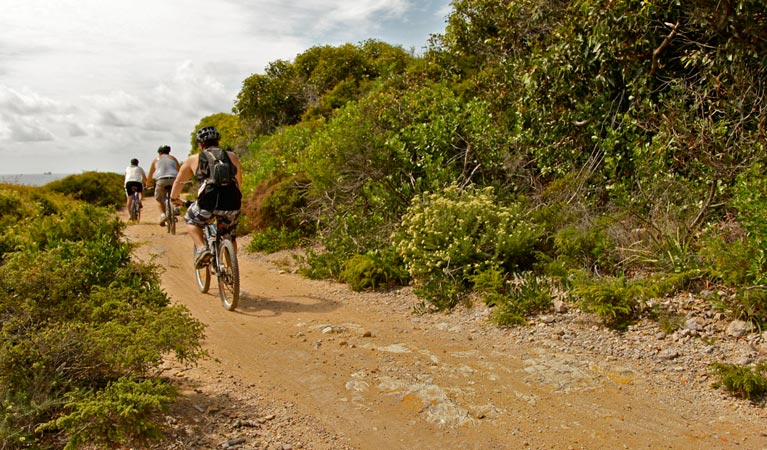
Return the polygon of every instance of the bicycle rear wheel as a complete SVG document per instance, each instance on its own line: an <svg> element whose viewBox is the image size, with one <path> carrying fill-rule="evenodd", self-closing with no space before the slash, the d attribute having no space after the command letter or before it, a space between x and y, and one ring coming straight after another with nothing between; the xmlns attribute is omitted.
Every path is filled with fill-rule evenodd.
<svg viewBox="0 0 767 450"><path fill-rule="evenodd" d="M130 216L130 220L135 223L138 224L140 221L140 205L139 201L135 197L131 205Z"/></svg>
<svg viewBox="0 0 767 450"><path fill-rule="evenodd" d="M177 215L176 217L174 206L167 195L166 197L165 205L166 213L166 224L167 232L174 235L176 234L176 229Z"/></svg>
<svg viewBox="0 0 767 450"><path fill-rule="evenodd" d="M210 285L211 272L210 268L210 264L205 264L204 266L199 268L195 268L195 276L198 287L201 293L207 293L209 289ZM195 245L194 250L195 255L197 249Z"/></svg>
<svg viewBox="0 0 767 450"><path fill-rule="evenodd" d="M234 310L237 306L240 292L239 285L239 268L236 253L232 242L228 240L223 240L220 246L218 260L219 269L218 278L219 292L224 308L230 311Z"/></svg>

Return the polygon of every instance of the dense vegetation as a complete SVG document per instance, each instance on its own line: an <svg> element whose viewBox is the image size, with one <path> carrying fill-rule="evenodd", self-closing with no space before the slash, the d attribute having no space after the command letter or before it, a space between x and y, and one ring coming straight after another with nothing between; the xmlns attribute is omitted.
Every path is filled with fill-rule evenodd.
<svg viewBox="0 0 767 450"><path fill-rule="evenodd" d="M160 432L152 416L163 410L176 396L174 388L159 377L158 369L164 355L173 353L183 361L193 361L202 356L203 326L182 307L172 306L159 285L157 268L131 259L131 246L122 237L123 224L114 216L114 208L96 207L57 193L50 189L0 185L0 448L77 448L85 444L136 444ZM101 197L90 202L109 204L108 190L104 190ZM90 180L109 176L84 176L82 186L90 186ZM78 183L70 179L63 185L75 187Z"/></svg>
<svg viewBox="0 0 767 450"><path fill-rule="evenodd" d="M121 206L125 203L124 179L123 175L112 173L95 172L91 171L65 177L47 184L45 188L52 191L64 194L72 198L83 201L96 206L108 206L112 207Z"/></svg>
<svg viewBox="0 0 767 450"><path fill-rule="evenodd" d="M728 306L733 314L761 323L767 314L766 290L745 288L765 284L765 264L767 184L763 181L767 116L767 11L758 0L640 2L631 0L525 1L455 0L444 35L435 36L422 57L378 41L311 48L291 61L277 61L244 81L232 113L205 117L200 124L221 124L230 146L243 155L247 198L245 228L256 231L254 246L274 251L276 245L311 245L307 275L345 279L369 276L377 279L352 283L359 286L385 286L404 281L399 268L405 268L424 299L440 308L451 308L488 279L547 279L540 289L560 288L587 304L594 295L596 278L618 287L646 274L678 274L686 283L666 283L670 290L693 288L700 280L742 290ZM642 312L642 297L636 289L622 289L615 307L595 308L610 322L620 327Z"/></svg>
<svg viewBox="0 0 767 450"><path fill-rule="evenodd" d="M232 113L205 117L200 124L221 124L231 148L243 155L246 196L244 228L256 234L251 249L271 251L286 245L307 247L306 275L340 279L361 290L411 281L426 305L449 309L475 293L497 309L493 319L504 325L524 323L527 314L546 308L554 290L602 318L607 325L621 330L648 311L647 299L714 285L733 295L711 298L723 311L761 326L767 321L767 182L765 176L767 129L767 11L762 0L639 1L635 0L454 0L444 35L434 36L424 54L417 56L381 42L311 48L291 61L277 61L244 81Z"/></svg>

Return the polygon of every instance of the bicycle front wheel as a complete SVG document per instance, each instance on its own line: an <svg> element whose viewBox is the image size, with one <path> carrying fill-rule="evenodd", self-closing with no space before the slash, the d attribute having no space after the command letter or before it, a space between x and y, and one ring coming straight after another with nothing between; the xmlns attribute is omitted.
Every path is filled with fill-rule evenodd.
<svg viewBox="0 0 767 450"><path fill-rule="evenodd" d="M207 293L209 289L210 285L211 271L210 264L206 264L199 268L195 268L195 276L198 287L201 293ZM195 255L197 250L196 246L194 247Z"/></svg>
<svg viewBox="0 0 767 450"><path fill-rule="evenodd" d="M218 259L219 268L218 279L219 291L223 306L230 311L234 310L237 306L240 292L239 280L239 270L237 256L232 242L228 240L221 241Z"/></svg>

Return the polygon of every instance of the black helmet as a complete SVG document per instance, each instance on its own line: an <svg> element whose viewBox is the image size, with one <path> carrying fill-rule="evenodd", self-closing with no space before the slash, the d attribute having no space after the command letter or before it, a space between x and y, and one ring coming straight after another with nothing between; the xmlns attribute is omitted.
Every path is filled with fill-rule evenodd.
<svg viewBox="0 0 767 450"><path fill-rule="evenodd" d="M220 139L220 135L216 128L212 126L208 126L200 129L196 132L196 139L198 143L214 142L217 143Z"/></svg>
<svg viewBox="0 0 767 450"><path fill-rule="evenodd" d="M131 159L131 165L134 166L138 166L139 162L139 160L135 158Z"/></svg>
<svg viewBox="0 0 767 450"><path fill-rule="evenodd" d="M167 145L163 145L159 147L157 151L160 154L169 154L171 150L171 147Z"/></svg>

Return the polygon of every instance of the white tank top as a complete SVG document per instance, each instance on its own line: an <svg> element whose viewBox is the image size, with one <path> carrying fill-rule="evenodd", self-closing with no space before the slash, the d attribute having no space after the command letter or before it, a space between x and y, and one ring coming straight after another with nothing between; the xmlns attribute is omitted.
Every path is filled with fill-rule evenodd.
<svg viewBox="0 0 767 450"><path fill-rule="evenodd" d="M130 166L126 168L125 183L132 182L130 181L139 182L143 182L143 178L142 176L144 173L143 169L139 166Z"/></svg>
<svg viewBox="0 0 767 450"><path fill-rule="evenodd" d="M155 167L155 171L153 174L153 178L156 179L166 178L170 177L174 178L178 175L178 170L176 166L176 161L168 156L163 155L163 156L158 157Z"/></svg>

